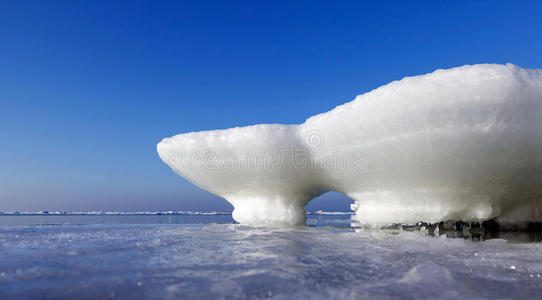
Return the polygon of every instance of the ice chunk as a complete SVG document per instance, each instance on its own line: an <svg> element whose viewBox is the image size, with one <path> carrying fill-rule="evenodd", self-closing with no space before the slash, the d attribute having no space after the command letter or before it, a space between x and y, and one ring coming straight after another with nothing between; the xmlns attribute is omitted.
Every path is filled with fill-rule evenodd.
<svg viewBox="0 0 542 300"><path fill-rule="evenodd" d="M380 87L330 111L310 118L301 125L259 125L222 130L186 133L162 140L157 147L160 157L177 173L200 187L225 198L234 206L233 216L238 222L258 225L275 224L299 225L305 222L305 204L313 198L328 191L342 192L356 201L352 206L358 220L364 224L381 225L395 223L435 222L451 219L467 221L479 221L497 217L507 222L538 221L542 219L542 76L542 70L528 70L512 65L481 64L437 71L425 75L405 78Z"/></svg>

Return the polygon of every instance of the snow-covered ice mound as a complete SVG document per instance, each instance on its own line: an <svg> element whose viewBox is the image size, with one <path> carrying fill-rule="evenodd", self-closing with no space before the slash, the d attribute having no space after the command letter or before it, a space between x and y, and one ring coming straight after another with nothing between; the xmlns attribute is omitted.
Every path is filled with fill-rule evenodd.
<svg viewBox="0 0 542 300"><path fill-rule="evenodd" d="M395 223L436 222L446 220L480 221L495 218L501 222L541 221L542 215L542 70L528 70L512 65L481 64L437 71L425 75L405 78L380 87L330 111L310 118L300 125L259 125L221 130L186 133L162 140L157 147L160 157L177 173L202 188L225 198L234 206L233 216L238 222L258 225L281 224L297 225L305 222L305 205L313 198L328 191L342 192L356 201L352 206L358 220L364 224L381 225Z"/></svg>

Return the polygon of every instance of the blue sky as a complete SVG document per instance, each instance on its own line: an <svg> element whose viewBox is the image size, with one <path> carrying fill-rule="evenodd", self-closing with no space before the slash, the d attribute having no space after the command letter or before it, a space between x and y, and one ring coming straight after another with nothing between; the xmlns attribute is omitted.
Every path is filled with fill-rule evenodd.
<svg viewBox="0 0 542 300"><path fill-rule="evenodd" d="M0 210L231 210L226 201L199 189L173 173L157 156L155 146L161 139L178 133L264 123L302 123L307 117L330 109L374 88L405 76L427 73L436 69L476 63L513 63L526 68L542 68L542 6L539 1L359 1L352 2L312 1L183 2L135 1L1 1L0 6ZM347 197L333 193L322 196L309 205L309 209L348 210Z"/></svg>

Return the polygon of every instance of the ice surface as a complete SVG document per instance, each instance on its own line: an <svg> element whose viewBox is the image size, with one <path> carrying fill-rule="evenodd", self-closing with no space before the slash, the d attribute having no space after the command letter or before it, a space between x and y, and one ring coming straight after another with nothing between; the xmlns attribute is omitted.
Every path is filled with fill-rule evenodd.
<svg viewBox="0 0 542 300"><path fill-rule="evenodd" d="M416 232L404 232L394 234L378 231L351 232L348 228L321 227L322 223L337 224L348 222L349 216L332 216L325 219L323 215L309 216L308 222L317 227L268 228L231 224L113 224L42 226L0 226L0 299L50 298L55 299L100 299L109 298L132 299L255 299L271 297L277 299L391 299L440 298L493 299L497 298L532 299L540 297L540 287L542 283L542 245L538 243L513 243L498 239L479 242L457 239L428 237ZM202 223L207 218L212 221L216 216L201 216ZM165 219L169 216L153 216Z"/></svg>
<svg viewBox="0 0 542 300"><path fill-rule="evenodd" d="M378 226L393 223L437 222L447 220L479 221L494 218L499 222L542 221L542 70L528 70L512 65L481 64L465 66L402 79L376 89L330 111L310 118L300 125L260 125L222 130L186 133L162 140L157 147L160 157L178 174L204 189L223 197L234 206L233 218L243 224L303 224L305 220L304 205L313 198L328 191L341 192L354 199L353 209L360 222Z"/></svg>

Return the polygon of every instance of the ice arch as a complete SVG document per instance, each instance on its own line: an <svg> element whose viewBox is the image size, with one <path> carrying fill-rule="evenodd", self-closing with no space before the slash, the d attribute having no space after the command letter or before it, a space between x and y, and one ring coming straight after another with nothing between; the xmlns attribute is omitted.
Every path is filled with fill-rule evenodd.
<svg viewBox="0 0 542 300"><path fill-rule="evenodd" d="M344 194L332 191L330 191L312 199L307 204L305 208L307 213L312 212L320 212L324 213L329 212L342 212L349 213L354 200Z"/></svg>
<svg viewBox="0 0 542 300"><path fill-rule="evenodd" d="M221 130L186 133L162 140L157 147L160 157L178 174L204 189L223 197L234 206L233 218L242 223L262 225L275 224L299 225L305 222L305 206L312 198L331 190L343 193L356 201L352 207L360 222L376 225L393 223L434 222L448 219L481 220L498 217L508 222L538 220L542 215L542 70L527 70L510 64L504 65L483 64L436 71L422 76L407 77L376 89L330 111L310 118L300 125L259 125Z"/></svg>

